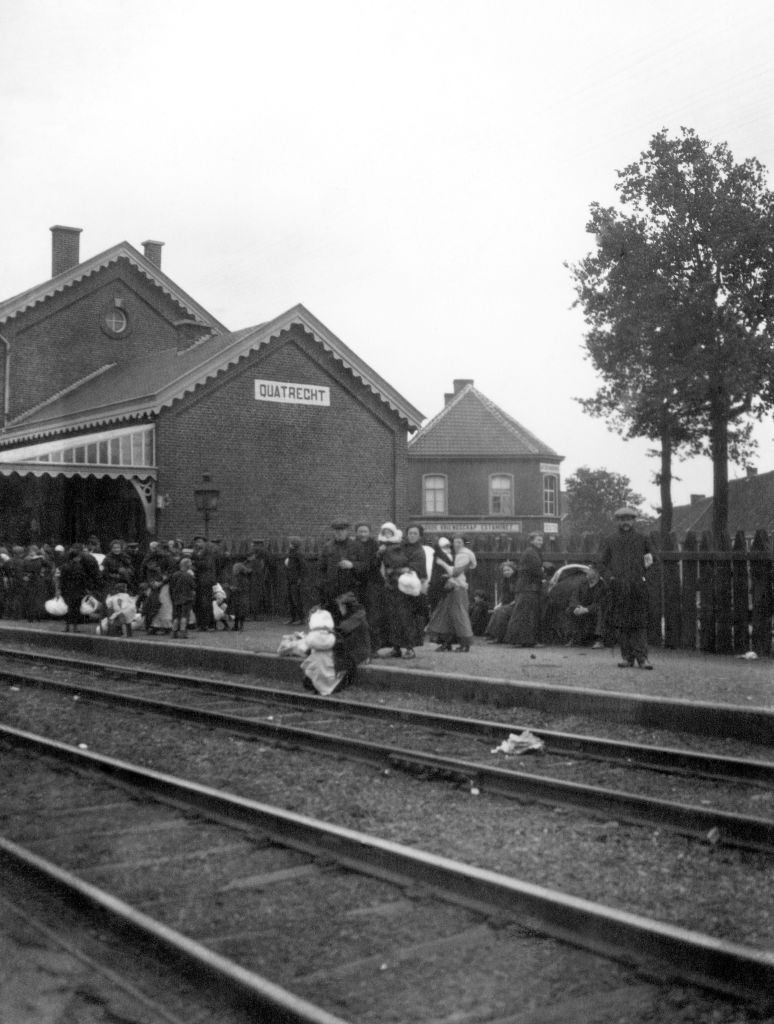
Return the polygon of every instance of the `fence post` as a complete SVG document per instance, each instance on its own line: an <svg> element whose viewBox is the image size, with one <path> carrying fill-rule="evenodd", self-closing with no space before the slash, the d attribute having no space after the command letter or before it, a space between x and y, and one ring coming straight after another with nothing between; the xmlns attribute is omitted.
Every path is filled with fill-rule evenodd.
<svg viewBox="0 0 774 1024"><path fill-rule="evenodd" d="M768 558L757 557L752 559L750 567L752 611L752 649L760 657L767 657L771 654L772 640L772 612L774 603L772 589L772 565L770 540L766 530L757 530L751 546L751 553L761 556L765 554Z"/></svg>
<svg viewBox="0 0 774 1024"><path fill-rule="evenodd" d="M651 533L649 538L654 555L654 564L645 574L648 596L648 644L663 646L662 623L662 590L663 568L660 558L660 539L657 533Z"/></svg>
<svg viewBox="0 0 774 1024"><path fill-rule="evenodd" d="M671 649L679 648L681 641L681 628L682 624L680 582L680 566L677 560L663 556L677 551L677 543L675 534L671 533L663 538L662 564L664 637L664 646Z"/></svg>
<svg viewBox="0 0 774 1024"><path fill-rule="evenodd" d="M685 536L681 561L682 567L681 618L681 628L680 633L682 646L692 649L696 649L697 631L697 605L698 573L697 550L698 544L696 535L690 530Z"/></svg>
<svg viewBox="0 0 774 1024"><path fill-rule="evenodd" d="M738 531L735 536L732 548L734 557L732 563L733 633L733 651L738 654L745 653L749 648L749 625L750 621L749 610L750 585L749 574L749 563L747 557L747 547L744 532Z"/></svg>
<svg viewBox="0 0 774 1024"><path fill-rule="evenodd" d="M725 533L721 538L717 551L720 556L715 563L715 652L721 654L728 654L732 652L732 574L730 556L731 550L730 537Z"/></svg>
<svg viewBox="0 0 774 1024"><path fill-rule="evenodd" d="M714 565L708 554L712 551L712 542L710 534L705 531L702 536L699 547L700 552L707 556L699 560L699 628L700 632L699 641L701 650L710 653L715 652L715 606Z"/></svg>

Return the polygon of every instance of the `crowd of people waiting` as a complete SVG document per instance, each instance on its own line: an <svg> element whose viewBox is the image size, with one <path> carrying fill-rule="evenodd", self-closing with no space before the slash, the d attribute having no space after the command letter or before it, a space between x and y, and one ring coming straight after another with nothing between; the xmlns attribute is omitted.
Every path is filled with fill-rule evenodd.
<svg viewBox="0 0 774 1024"><path fill-rule="evenodd" d="M533 532L518 562L503 561L493 610L484 591L470 592L470 575L476 568L476 557L463 536L439 537L432 545L425 542L422 525L410 523L404 531L386 521L374 537L369 523L336 519L331 525L333 536L321 549L314 580L300 537L290 537L283 559L290 625L304 625L309 610L318 607L329 612L338 630L344 621L357 626L357 661L385 652L387 657L412 658L427 637L441 651L469 652L474 635L520 647L540 646L547 565L542 558L543 535ZM248 613L255 612L255 584L265 571L266 554L255 541L250 555L234 561L217 545L198 535L187 549L180 540L151 541L144 552L136 542L112 541L104 554L95 536L83 544L0 548L0 615L36 623L51 613L51 598L60 601L66 629L75 631L85 616L97 620L102 632L127 636L140 623L150 635L161 632L185 640L189 630L242 629ZM645 637L647 607L644 573L653 561L646 540L633 530L635 510L623 509L616 514L620 530L602 549L595 565L573 584L564 608L569 632L569 643L604 647L606 626L614 626L622 641L622 667L649 667Z"/></svg>
<svg viewBox="0 0 774 1024"><path fill-rule="evenodd" d="M149 634L163 633L186 639L190 625L204 631L219 628L242 629L248 608L250 585L255 566L264 556L254 550L243 562L232 562L215 546L199 535L187 549L181 540L151 541L144 552L137 541L112 540L106 553L95 535L83 543L75 543L66 548L62 545L0 546L0 616L36 623L52 615L63 617L66 631L76 631L85 618L97 620L99 630L115 635L132 635L132 628L140 623Z"/></svg>

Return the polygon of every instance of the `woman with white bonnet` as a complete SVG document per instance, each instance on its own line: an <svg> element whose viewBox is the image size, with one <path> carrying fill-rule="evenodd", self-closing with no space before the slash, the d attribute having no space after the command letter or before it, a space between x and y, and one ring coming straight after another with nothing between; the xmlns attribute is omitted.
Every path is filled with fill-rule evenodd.
<svg viewBox="0 0 774 1024"><path fill-rule="evenodd" d="M416 597L420 591L421 580L426 577L424 553L419 545L417 555L412 555L403 544L403 534L392 522L383 523L377 539L379 547L379 561L385 586L385 614L388 639L391 649L389 656L396 657L414 658L415 626L410 592L405 580L401 583L401 577L412 573L416 581Z"/></svg>

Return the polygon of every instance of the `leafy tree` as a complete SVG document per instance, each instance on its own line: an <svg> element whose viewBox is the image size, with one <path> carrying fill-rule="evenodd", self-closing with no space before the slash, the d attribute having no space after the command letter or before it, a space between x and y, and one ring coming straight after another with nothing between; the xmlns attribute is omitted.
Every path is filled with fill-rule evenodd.
<svg viewBox="0 0 774 1024"><path fill-rule="evenodd" d="M573 532L602 533L608 531L615 511L622 506L631 506L639 512L645 499L631 489L629 478L602 468L594 469L584 466L564 481L568 505L568 516L565 526Z"/></svg>
<svg viewBox="0 0 774 1024"><path fill-rule="evenodd" d="M587 324L586 351L604 381L596 396L581 402L591 414L603 416L626 437L643 436L660 441L661 465L662 530L671 530L671 457L705 452L712 457L714 482L714 533L720 544L728 530L728 461L746 461L752 452L750 416L760 418L774 405L774 197L766 186L763 166L751 159L737 165L726 144L712 145L684 127L679 138L671 140L665 130L656 134L639 160L617 174L621 209L592 205L588 230L595 234L598 249L570 269Z"/></svg>

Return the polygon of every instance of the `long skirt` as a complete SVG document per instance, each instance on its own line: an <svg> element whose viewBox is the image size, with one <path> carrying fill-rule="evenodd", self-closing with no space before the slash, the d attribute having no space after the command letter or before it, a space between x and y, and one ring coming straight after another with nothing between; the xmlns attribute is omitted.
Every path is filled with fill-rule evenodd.
<svg viewBox="0 0 774 1024"><path fill-rule="evenodd" d="M171 629L173 616L173 607L170 595L169 586L165 582L158 592L159 606L153 615L150 624L150 628L159 629Z"/></svg>
<svg viewBox="0 0 774 1024"><path fill-rule="evenodd" d="M395 648L401 647L412 648L417 641L416 628L411 602L411 598L396 589L385 588L385 621L388 643Z"/></svg>
<svg viewBox="0 0 774 1024"><path fill-rule="evenodd" d="M505 605L500 605L495 608L491 615L485 632L485 636L499 643L505 642L505 636L510 618L513 610L513 601Z"/></svg>
<svg viewBox="0 0 774 1024"><path fill-rule="evenodd" d="M427 626L427 631L430 635L440 638L447 638L456 637L461 642L466 643L471 640L473 636L468 609L468 592L466 588L456 587L449 591L434 611Z"/></svg>
<svg viewBox="0 0 774 1024"><path fill-rule="evenodd" d="M540 625L540 594L533 592L524 592L517 595L513 607L506 631L505 642L512 645L523 646L534 646L538 641Z"/></svg>

